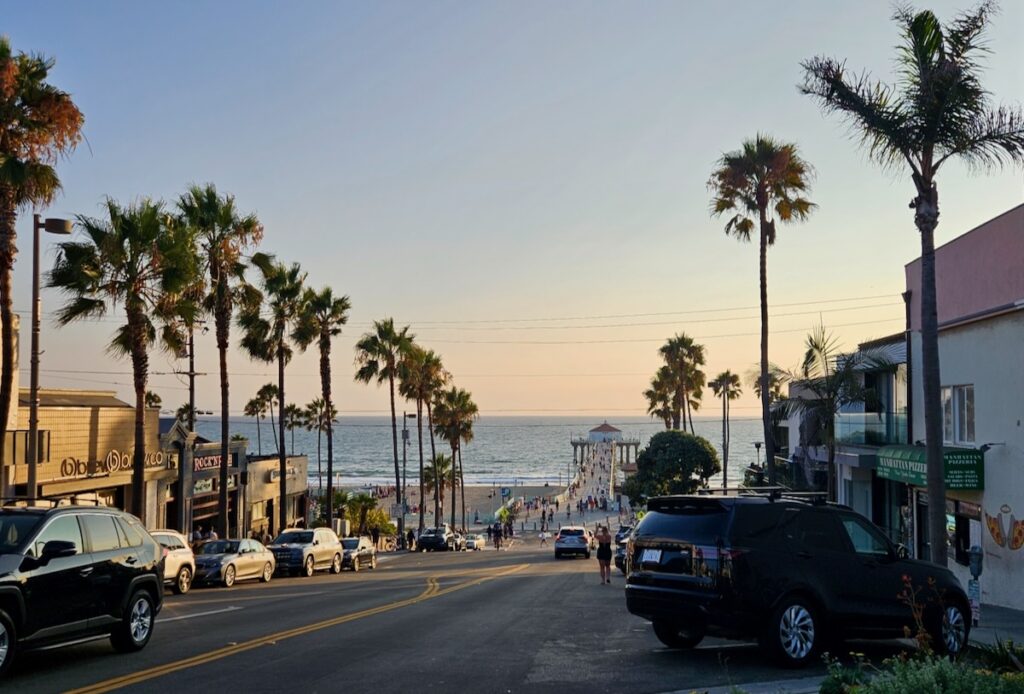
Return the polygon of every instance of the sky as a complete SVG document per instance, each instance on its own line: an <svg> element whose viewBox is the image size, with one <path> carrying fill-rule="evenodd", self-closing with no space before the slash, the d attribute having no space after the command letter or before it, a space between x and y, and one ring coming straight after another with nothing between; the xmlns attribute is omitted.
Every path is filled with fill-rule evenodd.
<svg viewBox="0 0 1024 694"><path fill-rule="evenodd" d="M393 317L442 357L456 384L471 391L483 415L643 415L642 393L659 364L658 346L682 331L706 345L708 377L727 369L746 375L759 361L758 246L725 236L722 221L709 216L706 182L719 156L760 132L794 143L816 172L811 198L820 206L807 223L782 227L769 255L770 359L784 366L796 366L805 334L821 320L847 346L902 330L903 266L920 252L909 203L914 191L908 176L878 169L852 139L846 125L797 92L801 60L827 54L889 81L897 36L889 2L458 2L49 2L8 6L0 29L18 49L56 58L50 81L70 93L85 115L85 142L57 167L65 190L44 215L99 215L105 195L126 203L145 195L172 203L189 183L213 182L266 225L262 250L301 265L313 287L328 285L353 301L350 322L334 345L334 395L341 415L380 414L388 409L387 389L353 383L353 344L375 319ZM44 387L113 389L131 402L131 366L105 349L121 315L57 329L51 317L64 298L44 289L41 382ZM940 244L1022 202L1024 177L1019 169L981 174L954 163L939 173ZM1000 102L1024 102L1024 3L1005 2L990 34L985 85ZM21 214L13 300L24 321L21 382L27 386L31 216ZM233 415L277 372L233 348L229 357ZM153 356L151 386L171 409L187 399L186 363L161 352ZM219 411L216 346L210 333L197 339L198 408ZM305 403L319 394L316 354L298 355L287 369L287 400ZM757 416L758 405L748 384L733 416ZM965 4L941 0L928 4L945 20ZM43 238L43 268L52 267L56 238ZM701 414L716 415L720 407L708 391Z"/></svg>

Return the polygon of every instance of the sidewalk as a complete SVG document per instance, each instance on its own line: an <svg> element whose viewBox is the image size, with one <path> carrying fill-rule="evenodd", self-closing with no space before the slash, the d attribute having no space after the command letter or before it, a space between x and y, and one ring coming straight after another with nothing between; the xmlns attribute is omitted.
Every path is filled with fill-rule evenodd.
<svg viewBox="0 0 1024 694"><path fill-rule="evenodd" d="M1024 611L1009 608L982 604L980 614L980 626L973 627L970 632L970 641L975 644L988 645L994 644L997 639L1005 641L1010 640L1017 644L1024 643Z"/></svg>

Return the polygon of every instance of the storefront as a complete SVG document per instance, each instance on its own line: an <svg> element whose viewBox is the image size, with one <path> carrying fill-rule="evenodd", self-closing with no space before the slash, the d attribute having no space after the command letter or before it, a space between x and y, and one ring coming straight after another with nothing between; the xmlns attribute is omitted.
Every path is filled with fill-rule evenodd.
<svg viewBox="0 0 1024 694"><path fill-rule="evenodd" d="M279 459L275 456L251 457L249 461L249 487L247 493L249 513L248 529L262 536L265 533L274 535L279 532L280 468ZM290 456L287 460L286 485L287 494L286 498L288 525L294 525L297 519L307 520L308 504L308 485L307 478L308 460L306 456Z"/></svg>

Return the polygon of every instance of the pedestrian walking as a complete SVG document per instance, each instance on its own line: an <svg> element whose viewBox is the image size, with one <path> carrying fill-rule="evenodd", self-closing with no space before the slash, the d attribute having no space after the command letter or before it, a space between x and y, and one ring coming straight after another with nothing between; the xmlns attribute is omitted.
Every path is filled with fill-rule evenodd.
<svg viewBox="0 0 1024 694"><path fill-rule="evenodd" d="M612 553L611 544L613 539L607 526L598 526L598 531L595 537L598 544L597 555L601 577L602 584L610 584L610 566L612 558Z"/></svg>
<svg viewBox="0 0 1024 694"><path fill-rule="evenodd" d="M548 533L544 530L542 530L539 535L540 541L540 546L547 546L547 541Z"/></svg>

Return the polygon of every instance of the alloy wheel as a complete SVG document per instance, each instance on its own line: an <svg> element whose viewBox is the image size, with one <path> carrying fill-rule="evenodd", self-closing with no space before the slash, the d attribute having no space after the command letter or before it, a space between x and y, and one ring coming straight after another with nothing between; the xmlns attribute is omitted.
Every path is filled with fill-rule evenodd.
<svg viewBox="0 0 1024 694"><path fill-rule="evenodd" d="M134 642L141 643L147 639L152 625L152 612L149 601L144 597L140 596L135 602L132 609L130 619L130 633Z"/></svg>
<svg viewBox="0 0 1024 694"><path fill-rule="evenodd" d="M314 560L312 556L308 556L306 560L305 565L305 576L309 577L313 576L315 568L314 564Z"/></svg>
<svg viewBox="0 0 1024 694"><path fill-rule="evenodd" d="M188 592L191 586L192 575L190 570L186 566L179 571L177 583L177 590L179 594L184 594Z"/></svg>
<svg viewBox="0 0 1024 694"><path fill-rule="evenodd" d="M235 581L236 575L236 571L234 565L230 565L225 569L224 576L224 583L225 587L232 587Z"/></svg>
<svg viewBox="0 0 1024 694"><path fill-rule="evenodd" d="M10 650L10 635L2 621L0 621L0 668L6 663Z"/></svg>
<svg viewBox="0 0 1024 694"><path fill-rule="evenodd" d="M779 625L779 636L782 649L787 656L794 660L802 660L809 655L815 644L815 627L813 618L808 609L800 604L793 604L786 608L782 615Z"/></svg>
<svg viewBox="0 0 1024 694"><path fill-rule="evenodd" d="M957 606L950 606L945 609L942 626L942 637L946 652L954 656L958 655L963 649L966 639L966 622L962 611Z"/></svg>

